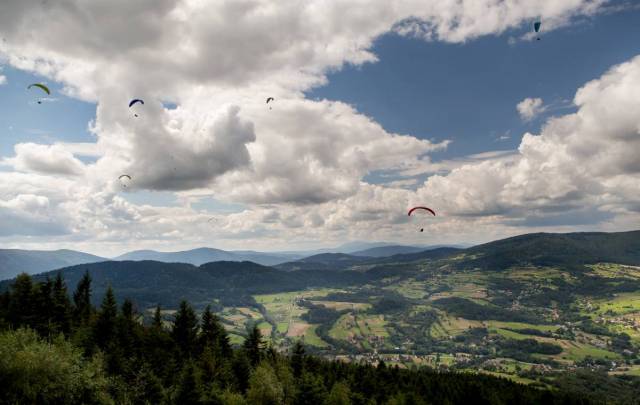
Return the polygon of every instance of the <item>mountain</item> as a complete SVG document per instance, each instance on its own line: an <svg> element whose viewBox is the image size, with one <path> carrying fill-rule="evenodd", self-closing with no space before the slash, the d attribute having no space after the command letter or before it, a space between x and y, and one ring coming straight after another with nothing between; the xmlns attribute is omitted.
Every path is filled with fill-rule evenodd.
<svg viewBox="0 0 640 405"><path fill-rule="evenodd" d="M266 253L251 251L228 251L210 248L199 248L191 250L172 252L162 252L151 250L140 250L127 253L117 257L113 260L126 261L135 261L150 260L171 263L187 263L195 265L200 265L208 262L223 261L250 261L264 265L273 265L297 259L303 256L296 254L274 253Z"/></svg>
<svg viewBox="0 0 640 405"><path fill-rule="evenodd" d="M458 265L467 268L508 268L515 265L531 265L542 266L591 264L601 262L610 262L635 265L640 263L640 231L630 231L630 232L608 233L601 232L556 234L546 233L527 234L491 242L466 249L464 253L467 258Z"/></svg>
<svg viewBox="0 0 640 405"><path fill-rule="evenodd" d="M64 250L46 251L11 249L0 249L0 280L9 279L14 277L22 272L31 274L40 273L63 267L86 263L92 263L110 260L97 256L77 251L62 249Z"/></svg>
<svg viewBox="0 0 640 405"><path fill-rule="evenodd" d="M384 246L374 247L362 250L356 251L350 254L356 256L377 257L386 257L401 254L417 253L428 249L424 247L409 246L397 245L390 245L388 246Z"/></svg>
<svg viewBox="0 0 640 405"><path fill-rule="evenodd" d="M408 369L425 365L438 370L452 369L464 373L487 373L541 386L564 376L595 370L598 376L619 375L626 379L640 372L640 231L615 233L526 234L463 249L447 247L376 258L337 253L316 255L270 267L248 262L214 262L201 265L147 261L105 262L72 266L60 270L72 292L85 270L93 277L93 302L99 304L108 285L112 286L119 301L126 297L131 298L141 313L159 303L169 318L182 299L188 300L199 310L209 303L239 345L248 325L257 325L277 350L288 351L297 339L303 339L308 353L319 353L328 358L345 358L374 363L382 359L388 364ZM51 272L32 277L38 282L57 273ZM13 281L0 282L0 292L6 290Z"/></svg>
<svg viewBox="0 0 640 405"><path fill-rule="evenodd" d="M301 270L308 271L312 270L316 271L329 270L345 270L355 265L363 263L372 259L369 257L351 255L340 253L322 253L294 261L280 264L275 267L281 270L288 271L297 271Z"/></svg>
<svg viewBox="0 0 640 405"><path fill-rule="evenodd" d="M67 267L33 276L34 281L44 281L47 277L54 278L60 271L68 287L73 290L86 271L92 279L93 298L94 304L98 305L109 285L113 288L119 300L126 298L132 299L139 308L148 308L160 304L164 307L176 307L181 300L187 300L197 307L202 307L215 299L227 305L256 305L250 295L288 291L301 290L311 287L340 286L364 283L368 280L368 276L359 272L325 271L288 272L251 262L221 261L208 263L198 266L186 263L170 263L154 261L108 261ZM14 280L0 281L0 292L7 290Z"/></svg>

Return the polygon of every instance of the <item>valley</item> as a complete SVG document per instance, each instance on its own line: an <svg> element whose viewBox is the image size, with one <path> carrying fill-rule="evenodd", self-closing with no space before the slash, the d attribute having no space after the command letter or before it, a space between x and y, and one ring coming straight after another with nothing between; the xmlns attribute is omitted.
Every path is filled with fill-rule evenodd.
<svg viewBox="0 0 640 405"><path fill-rule="evenodd" d="M161 304L164 321L169 326L181 299L188 299L200 312L209 304L227 330L232 344L239 346L255 324L268 343L280 352L288 352L298 340L303 342L308 352L327 358L348 362L396 365L402 368L427 367L443 370L491 374L530 384L547 385L563 372L581 369L596 370L614 376L640 374L640 231L614 234L530 234L465 249L444 248L375 258L325 253L274 267L263 266L249 262L212 262L200 266L149 261L135 262L108 262L75 266L60 270L71 287L86 271L93 277L96 303L100 300L107 286L113 286L118 300L131 297L142 315L139 321L149 322L156 304ZM56 271L34 277L39 280L54 276ZM8 288L9 282L2 282L0 288Z"/></svg>

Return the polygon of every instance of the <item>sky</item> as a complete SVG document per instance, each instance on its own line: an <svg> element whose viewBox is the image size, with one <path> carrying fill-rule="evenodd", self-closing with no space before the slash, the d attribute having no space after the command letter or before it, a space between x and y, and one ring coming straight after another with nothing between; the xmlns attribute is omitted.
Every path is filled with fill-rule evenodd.
<svg viewBox="0 0 640 405"><path fill-rule="evenodd" d="M7 0L0 21L0 247L34 249L70 248L111 257L135 249L177 250L206 246L225 249L292 250L333 246L350 241L383 241L407 244L473 244L530 232L619 231L640 229L640 23L640 6L632 1L578 0L348 1L178 0L102 1L62 0L54 2ZM437 216L406 216L407 209L418 204L435 209ZM27 85L44 82L51 90L51 96ZM532 24L541 20L541 32L536 36ZM146 101L129 108L134 97Z"/></svg>

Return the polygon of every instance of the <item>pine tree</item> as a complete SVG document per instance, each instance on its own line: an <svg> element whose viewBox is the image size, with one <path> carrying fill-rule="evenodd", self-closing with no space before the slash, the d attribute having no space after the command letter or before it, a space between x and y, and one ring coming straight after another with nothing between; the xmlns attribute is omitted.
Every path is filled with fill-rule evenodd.
<svg viewBox="0 0 640 405"><path fill-rule="evenodd" d="M172 331L172 337L175 343L185 356L193 356L195 353L197 339L198 325L196 314L193 309L186 301L181 301L179 310L176 315Z"/></svg>
<svg viewBox="0 0 640 405"><path fill-rule="evenodd" d="M154 314L152 322L152 328L157 330L159 331L163 330L163 325L162 320L161 309L160 305L157 305Z"/></svg>
<svg viewBox="0 0 640 405"><path fill-rule="evenodd" d="M175 403L183 405L194 405L201 404L202 390L195 365L191 362L189 362L184 366L179 385L176 392Z"/></svg>
<svg viewBox="0 0 640 405"><path fill-rule="evenodd" d="M136 335L136 330L135 315L132 302L126 298L121 308L121 313L118 319L118 338L119 344L123 351L129 355L137 348Z"/></svg>
<svg viewBox="0 0 640 405"><path fill-rule="evenodd" d="M351 405L352 402L350 398L351 394L350 390L348 385L342 382L337 382L333 384L330 392L325 400L324 405Z"/></svg>
<svg viewBox="0 0 640 405"><path fill-rule="evenodd" d="M248 383L251 371L251 366L246 354L245 350L236 350L232 362L232 369L236 387L240 392L245 393L248 388Z"/></svg>
<svg viewBox="0 0 640 405"><path fill-rule="evenodd" d="M15 328L22 326L34 326L33 290L34 290L31 277L27 273L22 273L16 277L14 284L12 285L11 300L9 306L9 318L11 325Z"/></svg>
<svg viewBox="0 0 640 405"><path fill-rule="evenodd" d="M264 344L261 333L256 324L251 328L247 337L243 344L243 347L252 366L255 367L260 361Z"/></svg>
<svg viewBox="0 0 640 405"><path fill-rule="evenodd" d="M52 295L53 305L53 321L57 329L57 331L69 335L71 328L71 304L68 296L66 284L65 284L61 274L59 272L53 285L53 291Z"/></svg>
<svg viewBox="0 0 640 405"><path fill-rule="evenodd" d="M231 351L228 335L226 331L220 322L217 316L210 311L210 306L207 306L202 316L201 332L199 337L201 349L210 346L213 348L214 355L218 358L229 358Z"/></svg>
<svg viewBox="0 0 640 405"><path fill-rule="evenodd" d="M106 292L99 312L98 313L94 329L94 340L98 346L103 349L113 342L116 332L117 305L112 288L109 286Z"/></svg>
<svg viewBox="0 0 640 405"><path fill-rule="evenodd" d="M305 354L305 350L304 346L301 341L296 341L292 349L291 364L295 378L299 378L302 373L304 369Z"/></svg>
<svg viewBox="0 0 640 405"><path fill-rule="evenodd" d="M73 295L73 300L75 305L74 320L77 325L88 325L92 313L91 298L91 278L87 270L79 282Z"/></svg>
<svg viewBox="0 0 640 405"><path fill-rule="evenodd" d="M53 300L52 298L53 284L48 276L44 282L35 284L33 291L34 303L33 301L34 311L35 328L41 336L49 338L56 331L52 322L53 312Z"/></svg>
<svg viewBox="0 0 640 405"><path fill-rule="evenodd" d="M247 399L250 404L263 405L269 405L284 404L284 389L276 374L271 366L266 362L262 362L253 372L249 381L249 388L247 392ZM315 402L310 402L307 404L315 404Z"/></svg>
<svg viewBox="0 0 640 405"><path fill-rule="evenodd" d="M316 374L312 374L308 372L304 372L300 379L298 393L295 404L322 404L327 396L326 390L320 376Z"/></svg>

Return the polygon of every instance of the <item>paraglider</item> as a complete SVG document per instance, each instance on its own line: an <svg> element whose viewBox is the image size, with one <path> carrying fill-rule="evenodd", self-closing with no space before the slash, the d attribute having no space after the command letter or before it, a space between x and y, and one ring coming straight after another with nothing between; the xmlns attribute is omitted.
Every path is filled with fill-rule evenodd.
<svg viewBox="0 0 640 405"><path fill-rule="evenodd" d="M536 33L540 33L539 32L541 26L541 22L540 21L536 21L535 23L534 21L534 29ZM538 35L537 40L540 40L540 38Z"/></svg>
<svg viewBox="0 0 640 405"><path fill-rule="evenodd" d="M269 104L269 102L276 100L272 97L268 97L266 100L266 104ZM270 106L269 109L272 109Z"/></svg>
<svg viewBox="0 0 640 405"><path fill-rule="evenodd" d="M34 87L40 88L42 90L48 95L52 94L51 93L49 89L46 85L39 83L32 83L34 84L29 85L27 89L30 89ZM36 102L39 104L43 103L42 102L40 99Z"/></svg>
<svg viewBox="0 0 640 405"><path fill-rule="evenodd" d="M418 206L411 208L408 212L408 216L411 216L414 212L418 211L419 212L424 211L433 215L433 216L437 216L436 215L435 211L430 208L422 206ZM421 228L419 232L423 232L425 228Z"/></svg>
<svg viewBox="0 0 640 405"><path fill-rule="evenodd" d="M132 177L130 175L126 174L123 174L119 176L118 179L123 187L126 188L127 188L127 184L132 180Z"/></svg>
<svg viewBox="0 0 640 405"><path fill-rule="evenodd" d="M129 104L129 108L130 108L137 103L144 105L144 101L141 99L132 99ZM138 114L135 114L134 112L134 116L137 117L138 117Z"/></svg>

